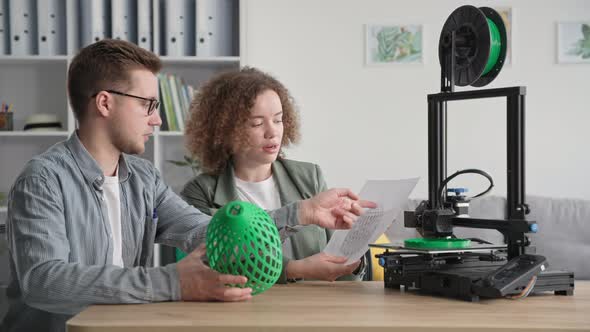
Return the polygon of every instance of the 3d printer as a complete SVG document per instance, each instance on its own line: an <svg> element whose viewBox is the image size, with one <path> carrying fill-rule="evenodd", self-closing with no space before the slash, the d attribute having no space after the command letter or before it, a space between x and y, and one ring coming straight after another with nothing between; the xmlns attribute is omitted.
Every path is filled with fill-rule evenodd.
<svg viewBox="0 0 590 332"><path fill-rule="evenodd" d="M535 254L526 233L537 232L537 223L526 219L529 209L525 201L525 98L526 90L523 86L455 92L455 85L482 87L493 81L502 68L506 55L506 30L502 19L496 11L487 7L461 6L450 15L443 27L439 42L439 58L441 66L441 93L428 95L428 154L429 164L428 187L429 199L421 203L415 210L404 212L404 226L417 229L423 238L405 240L403 245L370 245L387 249L384 253L377 255L380 264L384 269L384 287L416 289L424 292L476 301L481 297L524 297L533 292L553 291L556 295L572 295L574 287L574 274L562 271L548 271L546 258ZM493 187L493 180L486 172L475 169L466 169L447 177L446 156L447 101L490 98L506 97L507 114L507 220L478 219L469 217L469 198L465 196L463 188L446 188L450 181L461 174L474 173L486 177L490 183L489 188L475 198L488 192ZM496 245L477 239L457 239L453 233L453 226L499 230L505 238L505 245Z"/></svg>

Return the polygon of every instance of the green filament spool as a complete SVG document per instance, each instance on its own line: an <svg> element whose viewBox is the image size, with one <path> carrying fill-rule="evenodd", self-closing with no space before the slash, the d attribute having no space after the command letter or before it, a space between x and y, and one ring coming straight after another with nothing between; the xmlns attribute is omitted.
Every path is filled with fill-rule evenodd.
<svg viewBox="0 0 590 332"><path fill-rule="evenodd" d="M442 68L448 70L442 73L446 79L451 79L450 75L451 61L454 61L454 71L453 76L454 84L458 86L466 86L483 87L495 79L503 67L506 57L507 40L506 27L502 18L498 12L488 7L477 7L466 5L454 10L444 24L439 41L439 61Z"/></svg>
<svg viewBox="0 0 590 332"><path fill-rule="evenodd" d="M279 234L274 222L264 210L250 202L234 201L227 204L216 212L208 226L206 246L210 267L220 273L246 276L248 280L244 287L251 287L253 295L260 294L276 283L282 271L282 246Z"/></svg>
<svg viewBox="0 0 590 332"><path fill-rule="evenodd" d="M483 75L487 74L496 64L499 58L502 45L502 43L499 30L495 23L490 19L486 18L490 31L490 54L485 68L483 72Z"/></svg>

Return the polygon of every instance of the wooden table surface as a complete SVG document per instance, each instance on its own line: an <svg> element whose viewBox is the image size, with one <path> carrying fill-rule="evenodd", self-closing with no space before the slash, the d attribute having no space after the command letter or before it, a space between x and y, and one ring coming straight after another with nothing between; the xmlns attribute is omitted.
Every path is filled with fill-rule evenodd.
<svg viewBox="0 0 590 332"><path fill-rule="evenodd" d="M170 302L139 305L102 305L92 306L68 321L68 331L73 332L107 331L111 332L136 331L320 331L451 331L590 331L590 281L576 281L574 296L556 296L550 293L542 295L533 295L521 300L499 299L485 299L475 303L384 288L383 282L303 282L286 285L276 285L266 292L256 296L251 301L236 303L219 303Z"/></svg>

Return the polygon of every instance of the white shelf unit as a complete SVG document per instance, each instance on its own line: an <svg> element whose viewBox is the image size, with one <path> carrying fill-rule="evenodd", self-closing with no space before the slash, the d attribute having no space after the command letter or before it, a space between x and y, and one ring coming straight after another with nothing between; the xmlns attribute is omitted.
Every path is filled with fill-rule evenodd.
<svg viewBox="0 0 590 332"><path fill-rule="evenodd" d="M76 130L76 122L67 100L66 83L68 66L81 45L78 33L81 23L78 15L80 0L63 0L66 6L67 20L66 24L67 46L67 55L44 56L32 55L22 56L0 55L0 99L13 103L14 117L14 131L0 131L0 192L7 193L26 162L34 156L43 152L56 143L66 139ZM232 24L239 22L233 37L234 49L231 54L207 57L187 56L161 56L163 64L162 72L179 75L184 81L197 89L213 75L228 70L241 68L242 64L241 54L244 47L244 34L242 30L244 24L246 0L230 0L235 8ZM182 160L187 153L184 143L184 134L180 132L161 131L156 127L153 136L146 145L146 150L142 157L151 161L161 172L165 180L174 191L178 192L193 175L190 169L175 166L165 160ZM27 117L36 113L49 113L57 115L64 128L60 131L22 131ZM164 0L151 0L153 13L153 45L155 50L159 50L162 42L161 28L159 23ZM0 206L0 224L4 223L6 208ZM155 250L155 265L160 263L159 250Z"/></svg>
<svg viewBox="0 0 590 332"><path fill-rule="evenodd" d="M24 136L33 137L67 137L70 133L67 131L0 131L0 137L20 137Z"/></svg>

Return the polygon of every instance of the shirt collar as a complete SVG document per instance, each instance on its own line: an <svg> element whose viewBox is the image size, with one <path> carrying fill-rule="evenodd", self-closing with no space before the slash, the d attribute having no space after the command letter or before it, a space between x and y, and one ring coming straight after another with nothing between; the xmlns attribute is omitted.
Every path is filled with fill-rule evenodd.
<svg viewBox="0 0 590 332"><path fill-rule="evenodd" d="M83 175L86 180L94 186L102 187L104 180L103 172L96 161L83 145L78 136L77 131L73 132L66 142L66 144ZM132 173L129 169L125 156L122 152L120 156L118 164L119 169L118 170L119 182L122 183L128 180Z"/></svg>

